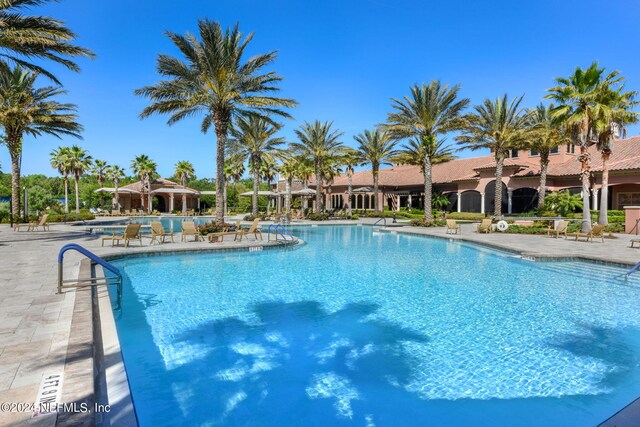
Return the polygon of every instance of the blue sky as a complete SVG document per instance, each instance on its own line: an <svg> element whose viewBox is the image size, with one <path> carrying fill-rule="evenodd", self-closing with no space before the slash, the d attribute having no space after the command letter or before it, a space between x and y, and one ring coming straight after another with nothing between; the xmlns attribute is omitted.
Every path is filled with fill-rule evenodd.
<svg viewBox="0 0 640 427"><path fill-rule="evenodd" d="M640 13L640 4L632 0L533 1L529 2L452 0L448 1L288 1L246 0L242 1L176 0L65 0L32 10L62 20L79 35L78 43L97 52L96 60L79 60L83 71L78 75L49 64L70 92L64 100L78 104L84 139L26 138L23 159L23 173L56 174L49 166L49 152L59 145L81 144L94 157L128 168L133 157L144 152L157 162L162 176L170 176L177 160L189 160L194 164L198 177L212 177L215 173L215 133L201 134L197 118L168 127L164 116L139 121L138 115L148 100L133 95L134 89L156 82L155 63L157 53L176 53L163 31L195 32L198 17L207 17L228 26L238 21L243 32L256 32L249 54L278 50L280 55L272 68L284 77L281 95L296 99L301 105L290 111L295 118L286 122L282 135L292 141L294 129L306 120L333 120L336 127L344 132L343 142L353 145L352 135L385 120L392 98L405 96L412 84L438 79L449 84L463 84L461 94L475 103L507 93L511 96L524 95L527 107L538 104L555 77L569 75L575 66L587 66L595 59L608 69L618 69L627 77L629 89L640 90L640 59L636 29ZM10 161L6 149L0 149L0 164L3 172L10 172ZM639 126L628 129L631 135L639 133ZM463 152L461 156L477 155Z"/></svg>

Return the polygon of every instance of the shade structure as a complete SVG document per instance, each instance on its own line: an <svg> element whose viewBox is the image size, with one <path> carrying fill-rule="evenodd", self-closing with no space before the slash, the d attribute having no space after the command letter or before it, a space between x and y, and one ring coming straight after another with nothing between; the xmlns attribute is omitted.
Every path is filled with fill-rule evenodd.
<svg viewBox="0 0 640 427"><path fill-rule="evenodd" d="M132 194L141 194L140 192L135 190L124 188L118 188L117 192L120 194L125 194L123 193ZM104 187L94 190L95 193L102 192L114 193L116 192L115 188L109 187Z"/></svg>
<svg viewBox="0 0 640 427"><path fill-rule="evenodd" d="M373 188L371 187L360 187L351 191L353 192L351 193L368 193L373 192Z"/></svg>
<svg viewBox="0 0 640 427"><path fill-rule="evenodd" d="M215 195L217 194L216 191L206 190L202 191L200 191L200 194L203 195Z"/></svg>
<svg viewBox="0 0 640 427"><path fill-rule="evenodd" d="M299 190L290 192L292 195L305 196L311 196L316 194L316 190L309 189L309 188Z"/></svg>
<svg viewBox="0 0 640 427"><path fill-rule="evenodd" d="M161 188L159 189L154 190L149 194L157 194L161 193L168 194L172 193L175 194L198 194L200 193L194 190L183 188Z"/></svg>
<svg viewBox="0 0 640 427"><path fill-rule="evenodd" d="M261 196L276 196L279 194L270 191L262 190L260 191L258 191L258 195ZM255 193L252 191L247 191L249 192L241 193L240 196L251 196Z"/></svg>

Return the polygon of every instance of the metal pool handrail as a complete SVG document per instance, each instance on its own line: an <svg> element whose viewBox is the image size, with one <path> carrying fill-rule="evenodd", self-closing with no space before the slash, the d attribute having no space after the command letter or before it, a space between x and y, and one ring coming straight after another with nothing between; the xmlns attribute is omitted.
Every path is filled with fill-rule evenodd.
<svg viewBox="0 0 640 427"><path fill-rule="evenodd" d="M276 240L278 239L278 235L282 236L283 240L287 240L286 235L288 235L289 236L291 240L293 240L293 236L287 231L286 227L282 224L270 224L267 230L268 240L270 240L270 238L272 227L275 227L274 231L276 235Z"/></svg>
<svg viewBox="0 0 640 427"><path fill-rule="evenodd" d="M625 276L625 279L628 279L631 274L639 270L640 268L640 262L639 262L627 272Z"/></svg>
<svg viewBox="0 0 640 427"><path fill-rule="evenodd" d="M119 269L112 264L106 261L85 248L75 243L64 245L60 250L58 256L58 294L60 294L63 287L80 287L89 286L110 285L114 284L118 285L118 299L119 301L122 293L122 275ZM100 265L115 275L113 276L82 278L66 280L63 279L63 270L64 254L70 250L75 250L88 258L93 262Z"/></svg>
<svg viewBox="0 0 640 427"><path fill-rule="evenodd" d="M373 224L374 226L378 224L380 221L384 221L384 226L388 225L387 224L386 219L386 217L381 217L383 218L380 218Z"/></svg>

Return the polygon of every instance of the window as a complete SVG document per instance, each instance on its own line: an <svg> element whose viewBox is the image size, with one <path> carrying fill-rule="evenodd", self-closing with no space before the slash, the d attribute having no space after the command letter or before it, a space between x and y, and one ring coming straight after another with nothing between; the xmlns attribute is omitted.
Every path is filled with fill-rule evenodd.
<svg viewBox="0 0 640 427"><path fill-rule="evenodd" d="M573 144L567 144L566 148L566 152L570 154L575 154L575 145Z"/></svg>
<svg viewBox="0 0 640 427"><path fill-rule="evenodd" d="M515 158L519 157L519 151L515 149L511 150L508 150L506 153L506 158Z"/></svg>
<svg viewBox="0 0 640 427"><path fill-rule="evenodd" d="M618 209L622 209L626 206L631 206L640 205L640 192L625 192L617 194L618 204Z"/></svg>
<svg viewBox="0 0 640 427"><path fill-rule="evenodd" d="M550 150L550 154L558 154L559 152L559 147L556 147Z"/></svg>
<svg viewBox="0 0 640 427"><path fill-rule="evenodd" d="M530 152L530 156L535 156L539 155L538 151L533 149L531 149Z"/></svg>

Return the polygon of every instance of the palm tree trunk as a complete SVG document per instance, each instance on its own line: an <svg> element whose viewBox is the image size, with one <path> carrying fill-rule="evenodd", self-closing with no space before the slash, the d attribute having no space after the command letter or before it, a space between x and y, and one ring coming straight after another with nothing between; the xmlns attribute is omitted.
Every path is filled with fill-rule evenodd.
<svg viewBox="0 0 640 427"><path fill-rule="evenodd" d="M101 190L100 195L100 208L104 208L104 194ZM98 182L101 189L103 186L104 179L103 178L99 176L98 178Z"/></svg>
<svg viewBox="0 0 640 427"><path fill-rule="evenodd" d="M183 214L185 214L187 209L187 200L186 193L183 193L182 198L182 210Z"/></svg>
<svg viewBox="0 0 640 427"><path fill-rule="evenodd" d="M495 199L494 215L498 218L502 216L502 196L503 184L502 180L503 174L503 164L504 160L503 156L499 155L496 159L495 185Z"/></svg>
<svg viewBox="0 0 640 427"><path fill-rule="evenodd" d="M120 208L119 200L118 185L118 181L114 181L115 193L115 201L116 209L119 210Z"/></svg>
<svg viewBox="0 0 640 427"><path fill-rule="evenodd" d="M424 158L423 166L424 188L424 218L425 222L432 222L432 167L431 158L428 156Z"/></svg>
<svg viewBox="0 0 640 427"><path fill-rule="evenodd" d="M225 183L225 175L224 171L225 159L225 151L227 139L227 133L230 120L230 116L228 112L221 111L223 112L216 112L214 122L216 137L216 199L215 222L218 224L224 224L224 202L223 198Z"/></svg>
<svg viewBox="0 0 640 427"><path fill-rule="evenodd" d="M379 194L378 181L379 177L377 168L372 170L373 174L374 190L374 209L377 213L379 211L378 204L378 192Z"/></svg>
<svg viewBox="0 0 640 427"><path fill-rule="evenodd" d="M608 180L609 170L608 161L611 154L607 152L603 152L602 155L603 168L602 173L602 185L600 197L600 207L598 223L602 225L608 225Z"/></svg>
<svg viewBox="0 0 640 427"><path fill-rule="evenodd" d="M76 174L74 174L75 194L75 205L76 205L75 209L76 213L80 213L79 198L79 176Z"/></svg>
<svg viewBox="0 0 640 427"><path fill-rule="evenodd" d="M352 196L352 173L348 173L348 191L347 210L348 216L351 217L352 215L352 206L351 202Z"/></svg>
<svg viewBox="0 0 640 427"><path fill-rule="evenodd" d="M581 153L580 159L581 165L581 172L580 172L582 188L583 213L582 218L582 232L586 233L591 230L590 196L590 169L588 153L586 146L582 145L580 149Z"/></svg>
<svg viewBox="0 0 640 427"><path fill-rule="evenodd" d="M64 190L65 208L65 213L69 213L68 194L68 176L65 174L63 178L64 186Z"/></svg>
<svg viewBox="0 0 640 427"><path fill-rule="evenodd" d="M319 164L318 166L317 164L315 173L316 177L316 205L314 211L316 213L320 213L322 208L321 204L322 186L322 173L321 175Z"/></svg>
<svg viewBox="0 0 640 427"><path fill-rule="evenodd" d="M228 212L228 185L225 185L224 190L224 210L225 216Z"/></svg>
<svg viewBox="0 0 640 427"><path fill-rule="evenodd" d="M546 183L547 173L549 161L548 154L540 153L540 168L541 166L540 175L540 179L538 195L538 208L541 209L543 208L545 202L546 192Z"/></svg>
<svg viewBox="0 0 640 427"><path fill-rule="evenodd" d="M252 216L257 218L258 214L258 195L260 180L260 176L259 171L257 167L257 163L254 162L253 184L252 205Z"/></svg>
<svg viewBox="0 0 640 427"><path fill-rule="evenodd" d="M290 178L286 180L286 188L285 207L285 211L286 215L290 215L291 213L291 196L292 178Z"/></svg>
<svg viewBox="0 0 640 427"><path fill-rule="evenodd" d="M11 197L12 205L12 213L14 217L14 220L18 218L20 214L20 158L19 154L13 150L11 150L12 176L12 193Z"/></svg>

